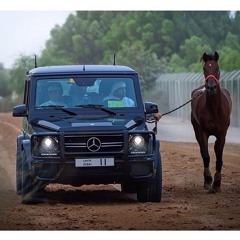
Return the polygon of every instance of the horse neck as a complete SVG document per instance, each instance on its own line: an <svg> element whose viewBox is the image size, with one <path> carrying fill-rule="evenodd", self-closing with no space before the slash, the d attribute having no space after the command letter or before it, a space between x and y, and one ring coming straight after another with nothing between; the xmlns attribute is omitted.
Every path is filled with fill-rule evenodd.
<svg viewBox="0 0 240 240"><path fill-rule="evenodd" d="M221 102L221 93L222 95L221 90L219 85L218 85L216 94L211 94L208 92L206 92L206 102L207 108L208 108L213 112L214 112L218 113L222 105Z"/></svg>

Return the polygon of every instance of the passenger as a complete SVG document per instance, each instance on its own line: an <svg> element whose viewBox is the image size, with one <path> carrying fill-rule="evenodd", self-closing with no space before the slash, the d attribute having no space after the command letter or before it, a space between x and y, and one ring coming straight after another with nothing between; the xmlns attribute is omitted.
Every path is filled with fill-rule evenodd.
<svg viewBox="0 0 240 240"><path fill-rule="evenodd" d="M121 81L114 84L111 89L110 95L104 98L102 102L114 100L118 100L122 101L122 107L134 107L135 105L134 101L130 98L126 97L126 84L122 81ZM119 106L121 106L120 104ZM109 104L108 105L109 107Z"/></svg>
<svg viewBox="0 0 240 240"><path fill-rule="evenodd" d="M40 105L41 106L48 106L52 105L63 106L67 106L64 102L64 100L62 96L63 92L63 89L61 83L57 82L53 82L49 84L47 89L49 100L46 102Z"/></svg>
<svg viewBox="0 0 240 240"><path fill-rule="evenodd" d="M103 103L104 101L115 100L122 100L123 104L123 107L134 107L135 105L134 101L130 98L126 97L126 85L123 81L119 81L121 82L118 82L113 85L110 93L109 96L108 96L103 99ZM161 119L162 115L161 113L154 113L153 115L156 120L159 121Z"/></svg>
<svg viewBox="0 0 240 240"><path fill-rule="evenodd" d="M78 105L82 104L82 100L85 92L85 89L83 87L79 87L77 84L73 84L70 89L69 92L70 97L71 95L72 101L72 105L73 107Z"/></svg>

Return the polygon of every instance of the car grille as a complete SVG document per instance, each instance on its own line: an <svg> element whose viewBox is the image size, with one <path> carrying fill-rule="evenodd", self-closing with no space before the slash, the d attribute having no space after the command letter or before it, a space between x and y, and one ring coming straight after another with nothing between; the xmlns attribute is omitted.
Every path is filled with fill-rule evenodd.
<svg viewBox="0 0 240 240"><path fill-rule="evenodd" d="M121 134L111 134L103 135L105 134L93 135L75 135L71 134L73 135L66 135L64 136L65 142L65 156L71 156L91 154L99 155L109 153L107 154L122 153L123 151L124 142L123 135Z"/></svg>

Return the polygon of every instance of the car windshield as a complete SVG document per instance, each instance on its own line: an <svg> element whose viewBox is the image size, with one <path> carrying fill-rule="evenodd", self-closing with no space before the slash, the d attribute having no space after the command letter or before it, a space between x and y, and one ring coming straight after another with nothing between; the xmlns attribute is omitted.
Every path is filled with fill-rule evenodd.
<svg viewBox="0 0 240 240"><path fill-rule="evenodd" d="M36 86L36 96L35 107L39 109L47 109L43 107L60 106L64 108L79 108L79 106L86 105L104 106L106 108L137 107L136 96L133 83L133 79L128 77L121 78L119 77L71 77L67 78L66 77L62 78L38 78Z"/></svg>

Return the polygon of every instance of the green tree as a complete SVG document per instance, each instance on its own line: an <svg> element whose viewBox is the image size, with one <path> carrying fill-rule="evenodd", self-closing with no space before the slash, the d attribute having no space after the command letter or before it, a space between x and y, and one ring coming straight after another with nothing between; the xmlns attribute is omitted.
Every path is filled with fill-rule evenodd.
<svg viewBox="0 0 240 240"><path fill-rule="evenodd" d="M183 61L181 57L176 53L172 54L172 55L169 61L169 66L170 64L171 68L169 72L176 72L174 73L186 72L186 68L183 66L182 61Z"/></svg>
<svg viewBox="0 0 240 240"><path fill-rule="evenodd" d="M124 42L122 48L123 49L117 53L116 60L117 64L122 65L127 65L133 68L139 73L141 86L143 90L143 91L148 90L155 86L155 81L159 74L162 63L157 57L157 55L148 50L147 51L141 43L141 40L133 45L129 42Z"/></svg>
<svg viewBox="0 0 240 240"><path fill-rule="evenodd" d="M56 26L51 32L51 38L47 41L46 46L42 53L41 58L41 63L42 65L57 64L98 64L102 60L104 51L103 44L103 40L102 40L111 23L111 17L115 16L111 11L107 16L107 13L103 12L93 12L77 12L77 15L72 14L68 17L65 23L62 27Z"/></svg>
<svg viewBox="0 0 240 240"><path fill-rule="evenodd" d="M194 35L188 39L185 40L184 44L180 46L180 50L182 62L182 66L184 66L186 70L187 71L194 72L198 72L199 70L199 62L200 58L204 52L211 53L213 51L210 46L203 42L205 41L199 37L198 37Z"/></svg>
<svg viewBox="0 0 240 240"><path fill-rule="evenodd" d="M204 52L220 51L230 43L231 49L238 48L239 37L239 22L240 17L239 12L236 12L235 17L230 17L229 12L225 11L127 11L123 12L119 11L79 11L74 14L70 14L63 26L57 26L52 30L50 39L47 41L46 46L41 55L40 61L41 65L70 64L96 64L100 63L109 64L113 63L113 54L116 53L118 57L125 53L124 60L125 63L131 63L133 68L139 68L139 59L133 60L136 56L128 54L129 46L132 49L141 49L137 56L138 57L144 52L152 56L156 56L155 60L161 62L161 66L158 67L158 72L199 71L199 59ZM228 61L225 61L224 67L227 67ZM148 79L152 79L151 72ZM224 54L221 58L225 58Z"/></svg>
<svg viewBox="0 0 240 240"><path fill-rule="evenodd" d="M227 71L231 71L240 69L240 56L239 52L240 52L239 36L236 35L231 32L228 32L224 41L222 42L221 47L219 53L220 56L219 61L221 69Z"/></svg>
<svg viewBox="0 0 240 240"><path fill-rule="evenodd" d="M228 71L239 70L240 68L240 57L239 50L230 48L231 47L225 46L227 47L223 47L219 53L220 57L219 61L220 67L221 70Z"/></svg>
<svg viewBox="0 0 240 240"><path fill-rule="evenodd" d="M11 90L9 82L9 72L5 69L3 64L0 63L0 87L1 85L0 92L0 96L3 97L9 96L11 94Z"/></svg>
<svg viewBox="0 0 240 240"><path fill-rule="evenodd" d="M35 67L35 65L34 56L29 55L25 55L21 54L18 59L16 59L13 65L13 67L10 71L11 85L13 90L19 95L20 95L23 93L24 87L24 82L26 78L26 73L31 69Z"/></svg>
<svg viewBox="0 0 240 240"><path fill-rule="evenodd" d="M231 31L234 35L239 36L240 36L240 27L239 29L240 23L240 11L236 11L233 16L233 17L230 18L231 23L230 25Z"/></svg>

